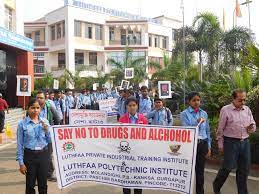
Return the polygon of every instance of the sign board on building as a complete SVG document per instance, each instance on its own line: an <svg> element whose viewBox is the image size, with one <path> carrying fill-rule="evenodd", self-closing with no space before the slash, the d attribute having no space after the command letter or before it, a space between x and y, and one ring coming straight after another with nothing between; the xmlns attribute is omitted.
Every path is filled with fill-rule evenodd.
<svg viewBox="0 0 259 194"><path fill-rule="evenodd" d="M33 40L29 38L23 36L19 34L14 33L2 27L0 27L0 43L1 43L18 48L26 51L30 51L30 52L34 51L34 49Z"/></svg>
<svg viewBox="0 0 259 194"><path fill-rule="evenodd" d="M131 20L146 20L153 23L157 24L161 24L160 23L158 20L151 18L144 17L139 15L131 14L126 12L120 11L113 9L107 8L100 6L94 5L86 2L82 0L64 0L64 5L71 5L85 9L86 9L100 13L105 14L106 14L117 17L125 18Z"/></svg>

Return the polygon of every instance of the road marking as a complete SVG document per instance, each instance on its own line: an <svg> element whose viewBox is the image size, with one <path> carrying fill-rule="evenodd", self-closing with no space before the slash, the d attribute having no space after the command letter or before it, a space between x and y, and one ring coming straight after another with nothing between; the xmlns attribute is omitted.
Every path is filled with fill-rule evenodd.
<svg viewBox="0 0 259 194"><path fill-rule="evenodd" d="M0 146L0 150L1 150L12 145L16 143L16 141L13 141L11 142Z"/></svg>
<svg viewBox="0 0 259 194"><path fill-rule="evenodd" d="M218 170L210 169L205 168L205 172L207 172L217 174L218 172ZM259 181L259 177L248 176L248 179L251 180L255 181ZM230 173L230 176L234 177L237 175L234 173Z"/></svg>

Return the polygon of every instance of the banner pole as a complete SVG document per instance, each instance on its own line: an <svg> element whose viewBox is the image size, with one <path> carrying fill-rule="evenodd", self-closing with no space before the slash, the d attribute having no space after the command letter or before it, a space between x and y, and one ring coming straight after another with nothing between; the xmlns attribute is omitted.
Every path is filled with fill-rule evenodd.
<svg viewBox="0 0 259 194"><path fill-rule="evenodd" d="M23 106L24 112L26 108L25 105L25 96L23 96Z"/></svg>

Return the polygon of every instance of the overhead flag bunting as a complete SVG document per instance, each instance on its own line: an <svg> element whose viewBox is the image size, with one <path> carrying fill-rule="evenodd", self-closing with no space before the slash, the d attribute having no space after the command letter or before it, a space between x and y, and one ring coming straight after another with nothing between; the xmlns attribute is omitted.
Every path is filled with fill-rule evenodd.
<svg viewBox="0 0 259 194"><path fill-rule="evenodd" d="M236 0L236 10L235 8L236 12L236 16L238 17L242 17L242 15L239 2L237 1L239 0Z"/></svg>

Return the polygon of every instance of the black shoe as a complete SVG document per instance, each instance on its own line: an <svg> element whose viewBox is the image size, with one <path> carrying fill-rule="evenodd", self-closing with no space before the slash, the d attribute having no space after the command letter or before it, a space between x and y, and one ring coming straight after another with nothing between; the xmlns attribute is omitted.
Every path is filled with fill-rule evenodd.
<svg viewBox="0 0 259 194"><path fill-rule="evenodd" d="M214 194L221 194L221 192L220 191L216 191L215 186L214 188L214 184L213 183L213 188Z"/></svg>
<svg viewBox="0 0 259 194"><path fill-rule="evenodd" d="M53 177L48 177L48 181L53 182L57 182L57 178L52 176Z"/></svg>

